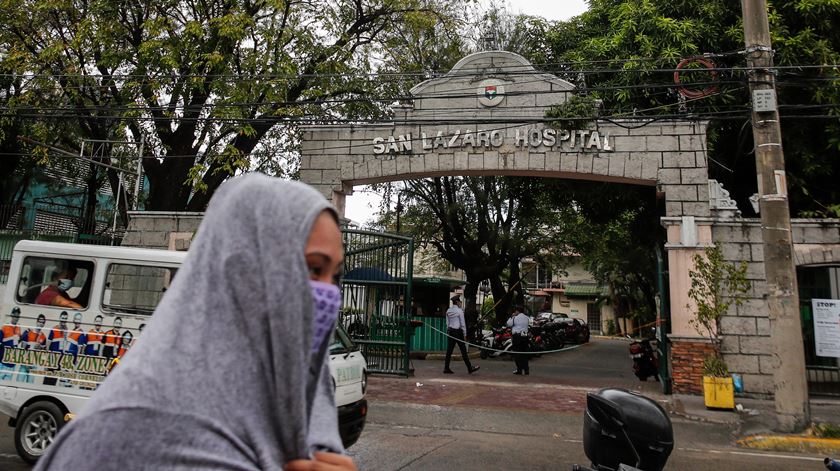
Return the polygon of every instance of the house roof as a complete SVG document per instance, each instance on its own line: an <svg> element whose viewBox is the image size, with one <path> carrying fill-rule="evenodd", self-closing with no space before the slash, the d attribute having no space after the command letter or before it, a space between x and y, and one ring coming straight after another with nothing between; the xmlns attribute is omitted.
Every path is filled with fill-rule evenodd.
<svg viewBox="0 0 840 471"><path fill-rule="evenodd" d="M465 285L466 281L454 278L426 276L414 276L413 281L415 285L420 284L428 286L444 286L452 288Z"/></svg>
<svg viewBox="0 0 840 471"><path fill-rule="evenodd" d="M565 288L565 295L568 297L598 297L604 295L602 288L595 284L568 283Z"/></svg>

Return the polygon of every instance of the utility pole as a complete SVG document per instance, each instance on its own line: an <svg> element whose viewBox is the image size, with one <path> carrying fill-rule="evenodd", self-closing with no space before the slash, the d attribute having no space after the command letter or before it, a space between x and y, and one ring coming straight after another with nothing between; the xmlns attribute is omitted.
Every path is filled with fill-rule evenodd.
<svg viewBox="0 0 840 471"><path fill-rule="evenodd" d="M777 425L780 431L795 431L803 429L809 422L810 416L796 275L792 254L793 250L789 207L779 117L776 104L775 81L766 0L742 0L742 9L747 63L749 70L749 86L752 99L752 121L758 182L759 204L767 286L765 296L768 308L774 373L774 396Z"/></svg>

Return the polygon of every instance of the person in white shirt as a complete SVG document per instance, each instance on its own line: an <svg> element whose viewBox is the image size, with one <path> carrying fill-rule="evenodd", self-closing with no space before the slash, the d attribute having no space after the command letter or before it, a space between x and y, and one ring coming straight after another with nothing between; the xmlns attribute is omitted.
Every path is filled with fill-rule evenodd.
<svg viewBox="0 0 840 471"><path fill-rule="evenodd" d="M464 342L467 330L464 313L460 306L461 302L459 296L451 297L452 305L447 311L446 316L448 341L444 372L446 374L451 374L455 373L450 369L450 362L452 353L457 343L468 372L470 375L481 368L478 366L472 366L467 353L466 346Z"/></svg>
<svg viewBox="0 0 840 471"><path fill-rule="evenodd" d="M522 306L515 306L513 312L506 325L512 328L512 350L516 352L527 352L529 348L528 334L529 328L529 317L523 311ZM529 375L529 359L527 353L513 354L516 367L514 374L519 375Z"/></svg>

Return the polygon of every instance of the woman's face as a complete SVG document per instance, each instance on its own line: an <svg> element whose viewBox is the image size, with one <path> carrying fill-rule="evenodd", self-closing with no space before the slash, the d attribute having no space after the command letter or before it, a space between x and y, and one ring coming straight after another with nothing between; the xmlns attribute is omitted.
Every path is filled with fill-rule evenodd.
<svg viewBox="0 0 840 471"><path fill-rule="evenodd" d="M325 210L317 218L310 233L305 249L305 257L309 272L309 279L338 285L343 269L343 250L341 233L332 215Z"/></svg>

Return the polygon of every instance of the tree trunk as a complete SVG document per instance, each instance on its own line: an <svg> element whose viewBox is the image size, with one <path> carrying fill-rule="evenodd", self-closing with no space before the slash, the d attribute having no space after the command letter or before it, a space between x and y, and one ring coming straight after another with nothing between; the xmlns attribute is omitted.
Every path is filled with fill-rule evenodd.
<svg viewBox="0 0 840 471"><path fill-rule="evenodd" d="M126 190L126 182L124 174L122 184L120 184L119 175L116 170L111 169L107 169L106 172L112 192L114 196L115 207L115 211L118 211L120 220L124 228L127 228L128 224L128 218L127 214L128 208L128 193ZM117 194L119 199L119 206L116 205L117 199Z"/></svg>
<svg viewBox="0 0 840 471"><path fill-rule="evenodd" d="M98 166L94 164L89 164L89 175L86 184L86 194L83 207L80 214L81 218L79 229L80 234L96 234L96 215L98 187Z"/></svg>
<svg viewBox="0 0 840 471"><path fill-rule="evenodd" d="M519 265L519 261L517 260L514 262L510 263L510 270L509 289L513 295L513 304L524 305L525 299L525 290Z"/></svg>
<svg viewBox="0 0 840 471"><path fill-rule="evenodd" d="M510 312L510 308L512 304L512 296L505 288L500 276L499 275L489 278L495 306L495 324L500 325L508 319Z"/></svg>
<svg viewBox="0 0 840 471"><path fill-rule="evenodd" d="M609 295L610 301L613 307L613 321L615 325L616 330L616 334L620 336L623 334L622 328L620 322L620 311L622 308L620 299L615 289L614 284L611 280L608 284Z"/></svg>
<svg viewBox="0 0 840 471"><path fill-rule="evenodd" d="M478 280L467 278L467 283L464 288L464 296L465 318L468 327L467 331L472 341L476 341L474 334L476 330L477 326L476 327L478 316L476 306L476 300L479 281Z"/></svg>
<svg viewBox="0 0 840 471"><path fill-rule="evenodd" d="M156 160L152 166L144 160L144 167L149 181L150 191L145 210L156 211L184 211L187 206L190 195L190 186L185 184L189 174L189 170L193 163L191 159L181 158L170 158L160 165Z"/></svg>

